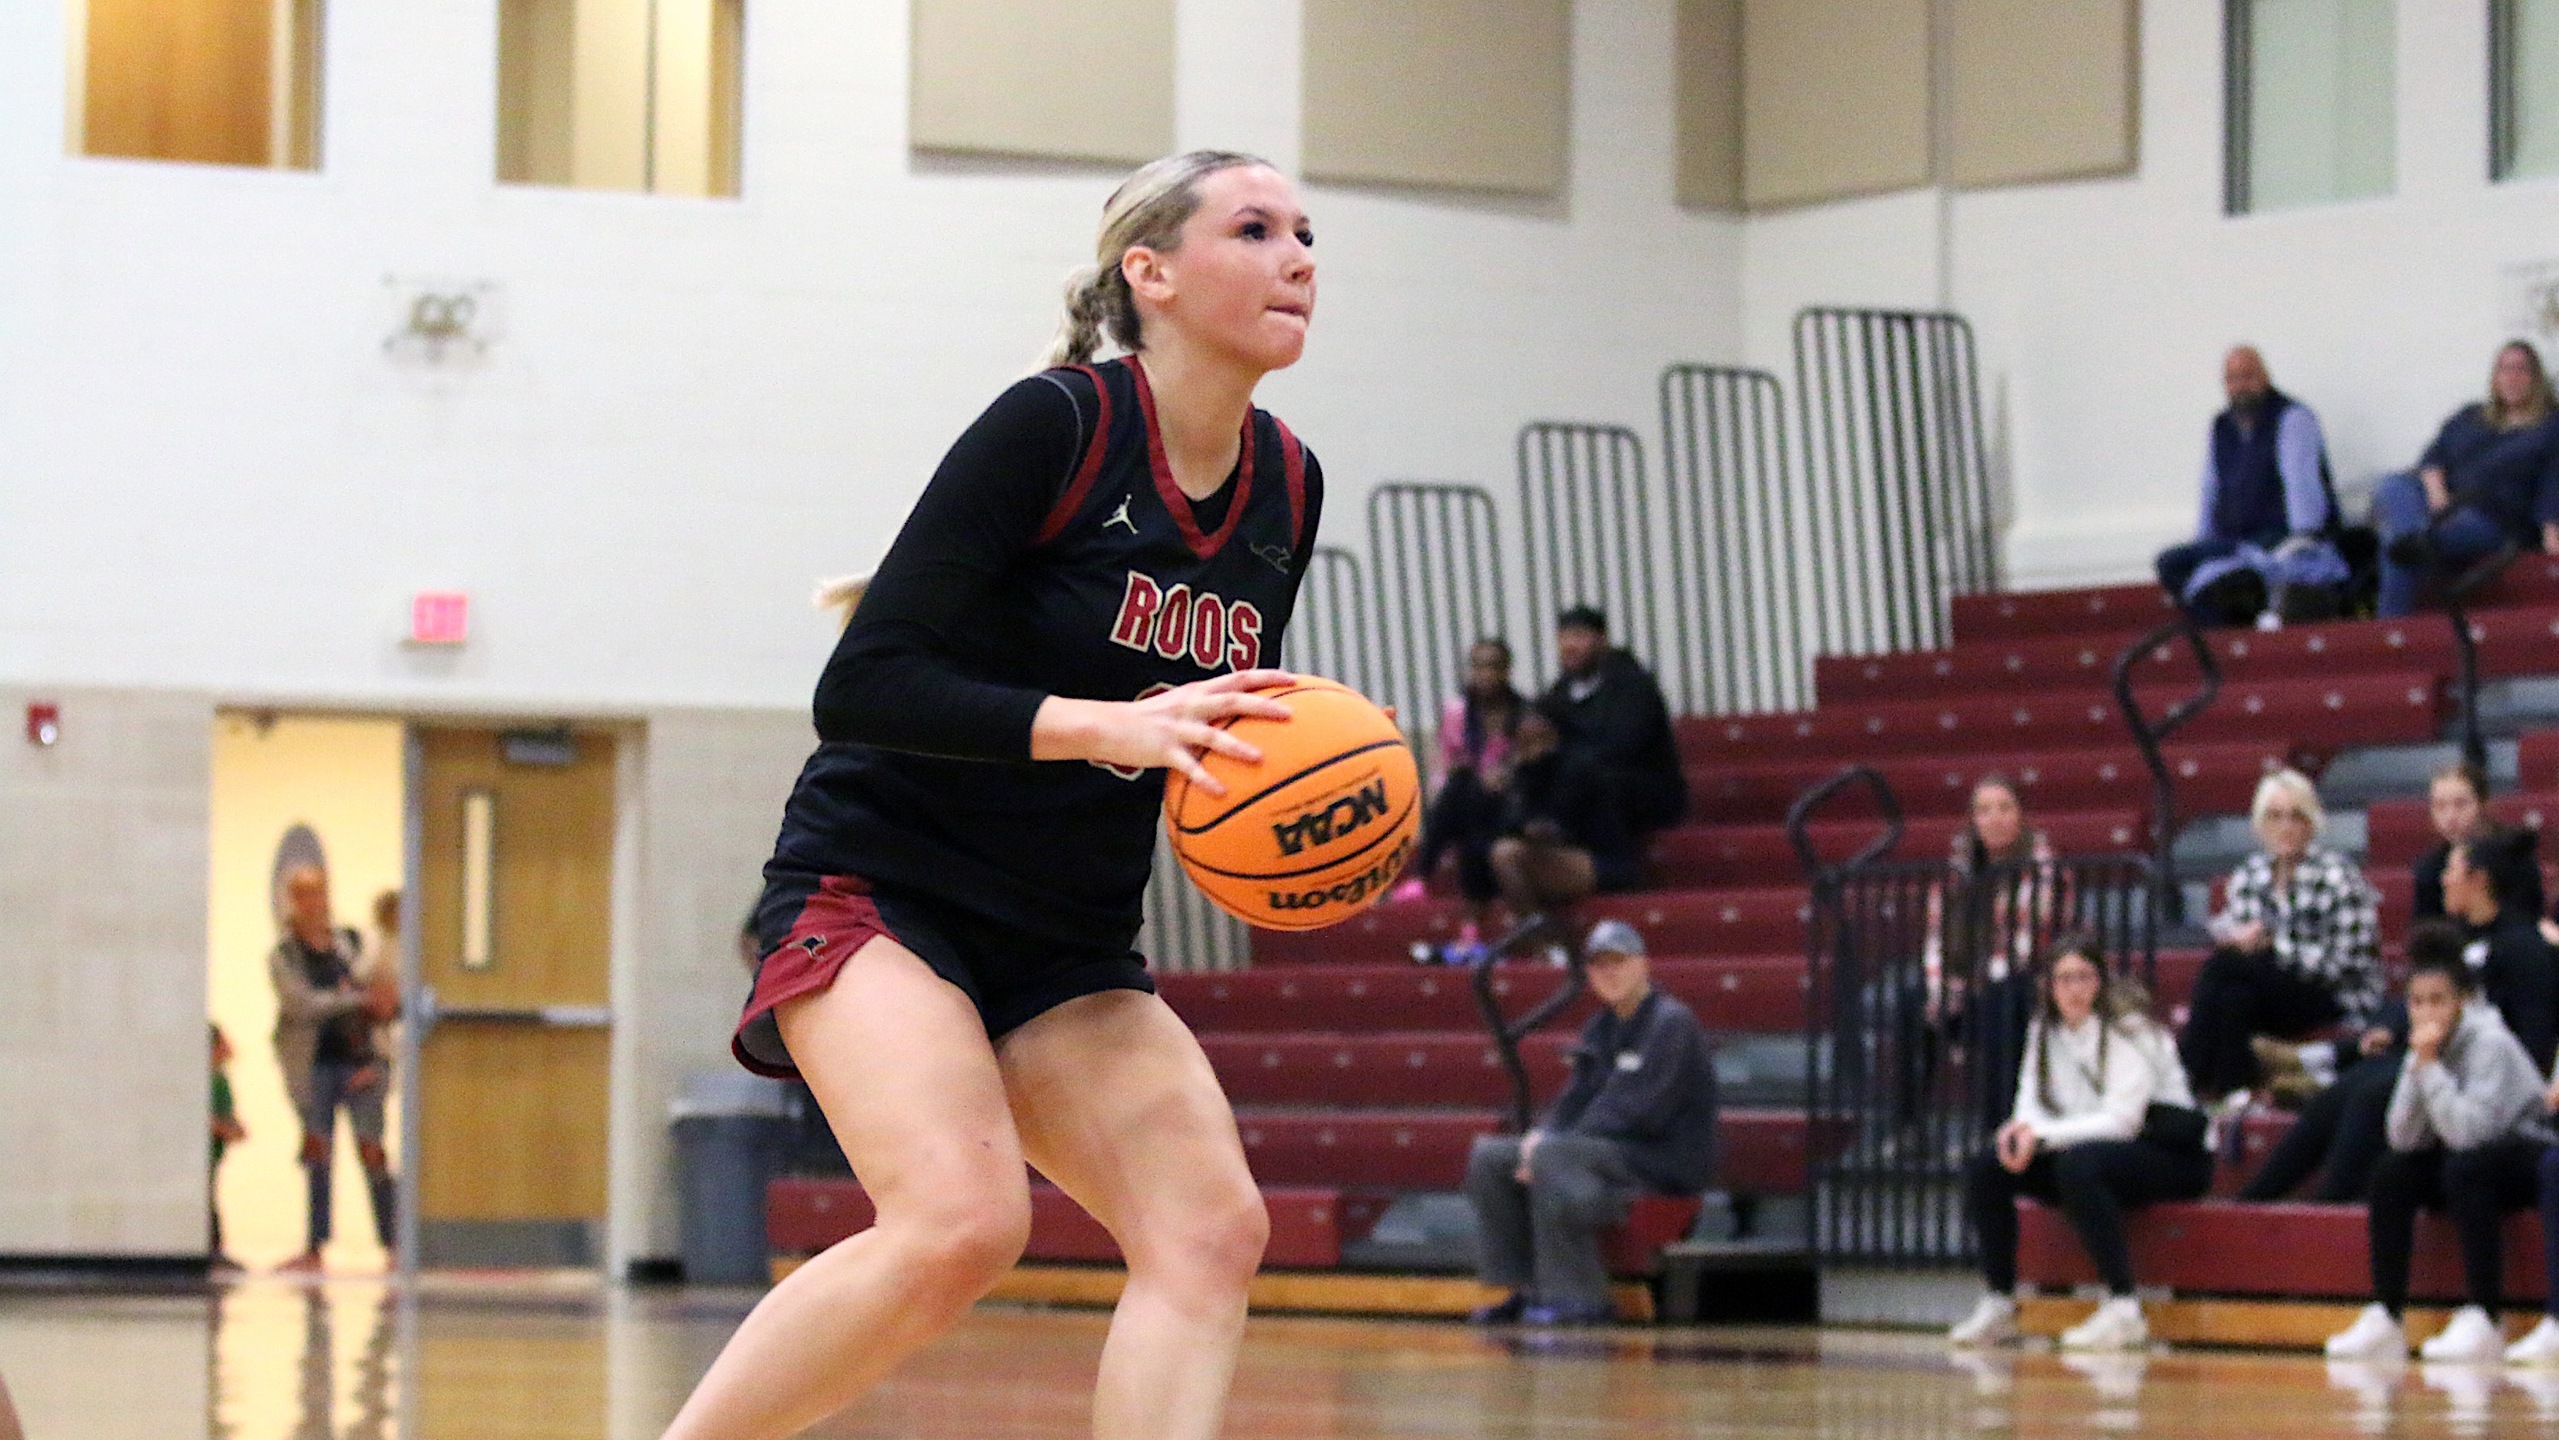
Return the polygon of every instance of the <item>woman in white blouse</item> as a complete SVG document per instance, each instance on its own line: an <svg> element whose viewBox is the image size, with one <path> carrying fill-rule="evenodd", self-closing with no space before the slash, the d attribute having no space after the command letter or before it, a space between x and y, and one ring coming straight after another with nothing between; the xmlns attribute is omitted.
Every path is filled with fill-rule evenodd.
<svg viewBox="0 0 2559 1440"><path fill-rule="evenodd" d="M1988 1292L1950 1338L1959 1345L1995 1344L2015 1337L2016 1199L2024 1195L2060 1206L2106 1285L2109 1297L2091 1317L2061 1337L2066 1349L2127 1349L2146 1345L2149 1334L2136 1295L2122 1213L2129 1207L2199 1197L2209 1188L2213 1167L2190 1086L2170 1035L2146 1015L2139 986L2111 979L2096 937L2078 933L2057 938L2043 972L2011 1117L1967 1169L1967 1204L1977 1233Z"/></svg>

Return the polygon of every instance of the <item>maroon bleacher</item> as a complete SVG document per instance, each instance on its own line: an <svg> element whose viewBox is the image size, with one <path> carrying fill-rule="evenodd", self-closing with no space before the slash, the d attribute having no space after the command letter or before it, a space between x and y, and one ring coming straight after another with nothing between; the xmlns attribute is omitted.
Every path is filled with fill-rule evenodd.
<svg viewBox="0 0 2559 1440"><path fill-rule="evenodd" d="M2174 618L2174 608L2159 585L2142 584L2055 591L1956 596L1951 607L1951 631L1957 644L1995 644L2059 636L2139 634Z"/></svg>
<svg viewBox="0 0 2559 1440"><path fill-rule="evenodd" d="M1824 706L1933 699L1951 694L1986 695L2101 690L2111 686L2115 658L2131 636L2064 636L1873 656L1828 656L1816 662L1816 688ZM2395 621L2345 621L2268 631L2214 631L2209 639L2227 685L2417 670L2449 675L2455 654L2450 627L2441 615L2422 614ZM2559 633L2559 606L2546 601L2524 608L2473 612L2482 675L2492 677L2548 672L2549 644ZM2174 686L2195 674L2193 659L2180 644L2165 644L2140 661L2135 672L2142 685Z"/></svg>
<svg viewBox="0 0 2559 1440"><path fill-rule="evenodd" d="M2559 792L2559 730L2542 730L2522 736L2519 746L2519 767L2522 790L2536 792ZM2559 667L2559 661L2554 661L2554 667Z"/></svg>
<svg viewBox="0 0 2559 1440"><path fill-rule="evenodd" d="M2127 745L2125 723L2110 690L2074 690L2049 693L1975 695L1834 705L1818 711L1682 722L1682 751L1693 760L1723 768L1739 763L1792 762L1807 754L1852 750L1867 759L1978 751L1989 745L2120 750ZM2361 674L2257 679L2227 683L2217 702L2182 733L2188 743L2293 741L2328 750L2363 744L2415 743L2435 739L2445 712L2444 684L2431 669L2412 669ZM2184 697L2184 688L2151 684L2136 692L2147 713L2157 714Z"/></svg>
<svg viewBox="0 0 2559 1440"><path fill-rule="evenodd" d="M1414 965L1400 958L1382 963L1266 967L1234 971L1160 975L1158 982L1166 1001L1197 1033L1231 1035L1271 1032L1444 1031L1479 1035L1481 1025L1467 971ZM1804 1028L1805 970L1800 952L1709 958L1663 955L1652 962L1657 985L1691 1005L1709 1030L1740 1033L1791 1033ZM1513 966L1496 975L1496 995L1512 1010L1523 1009L1557 978L1551 971ZM1558 1023L1570 1027L1590 1012L1587 998Z"/></svg>
<svg viewBox="0 0 2559 1440"><path fill-rule="evenodd" d="M2185 1294L2350 1300L2371 1298L2366 1211L2360 1206L2208 1200L2155 1206L2133 1212L2128 1225L2135 1275L2142 1285L2161 1285ZM2018 1276L2023 1283L2049 1287L2094 1284L2097 1278L2062 1215L2042 1205L2022 1201ZM2410 1282L2412 1298L2456 1302L2463 1294L2458 1244L2447 1219L2435 1213L2420 1216ZM2509 1301L2538 1301L2543 1295L2542 1239L2537 1215L2526 1209L2506 1222L2504 1290Z"/></svg>

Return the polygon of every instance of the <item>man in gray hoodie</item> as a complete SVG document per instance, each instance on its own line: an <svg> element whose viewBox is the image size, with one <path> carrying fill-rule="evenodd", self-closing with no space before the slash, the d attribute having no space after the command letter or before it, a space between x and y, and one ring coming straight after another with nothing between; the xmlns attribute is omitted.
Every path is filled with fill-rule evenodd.
<svg viewBox="0 0 2559 1440"><path fill-rule="evenodd" d="M2420 1352L2429 1361L2496 1361L2504 1347L2496 1318L2502 1303L2503 1215L2536 1203L2539 1154L2553 1136L2542 1107L2544 1077L2494 1007L2477 998L2475 974L2460 957L2458 945L2421 932L2411 936L2412 967L2407 986L2410 1032L2407 1062L2389 1103L2386 1126L2391 1151L2375 1170L2369 1206L2369 1246L2376 1302L2327 1345L2331 1358L2371 1359L2406 1356L2405 1315L2416 1212L2425 1207L2448 1212L2459 1235L2468 1303Z"/></svg>

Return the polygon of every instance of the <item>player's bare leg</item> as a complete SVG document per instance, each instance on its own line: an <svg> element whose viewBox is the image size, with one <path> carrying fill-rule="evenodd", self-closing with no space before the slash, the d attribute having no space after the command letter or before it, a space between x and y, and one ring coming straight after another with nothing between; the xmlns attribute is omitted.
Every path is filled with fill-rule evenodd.
<svg viewBox="0 0 2559 1440"><path fill-rule="evenodd" d="M973 1004L914 955L885 938L874 938L846 964L829 990L783 1004L776 1012L782 1035L878 1212L875 1226L823 1252L774 1288L747 1317L666 1432L668 1440L784 1440L851 1403L973 1305L1019 1258L1030 1217L1022 1159L993 1050Z"/></svg>
<svg viewBox="0 0 2559 1440"><path fill-rule="evenodd" d="M1112 1231L1128 1261L1129 1276L1104 1348L1093 1408L1097 1440L1203 1440L1217 1432L1242 1335L1249 1286L1268 1236L1268 1216L1244 1156L1230 1106L1195 1038L1159 997L1122 989L1081 997L1031 1021L1007 1037L998 1052L1025 1151L1034 1164Z"/></svg>

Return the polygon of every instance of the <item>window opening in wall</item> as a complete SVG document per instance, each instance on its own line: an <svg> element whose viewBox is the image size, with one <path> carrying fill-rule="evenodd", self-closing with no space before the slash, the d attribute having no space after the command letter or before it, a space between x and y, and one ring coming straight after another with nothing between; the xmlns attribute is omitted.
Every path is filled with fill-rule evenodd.
<svg viewBox="0 0 2559 1440"><path fill-rule="evenodd" d="M2229 0L2227 11L2227 210L2240 214L2386 195L2395 190L2396 74L2395 0Z"/></svg>
<svg viewBox="0 0 2559 1440"><path fill-rule="evenodd" d="M2559 0L2495 0L2492 6L2492 143L2491 174L2498 180L2559 175Z"/></svg>
<svg viewBox="0 0 2559 1440"><path fill-rule="evenodd" d="M315 170L320 156L324 0L72 0L68 133L75 153L91 156Z"/></svg>
<svg viewBox="0 0 2559 1440"><path fill-rule="evenodd" d="M744 0L499 0L497 175L500 182L692 196L735 196L740 192Z"/></svg>

